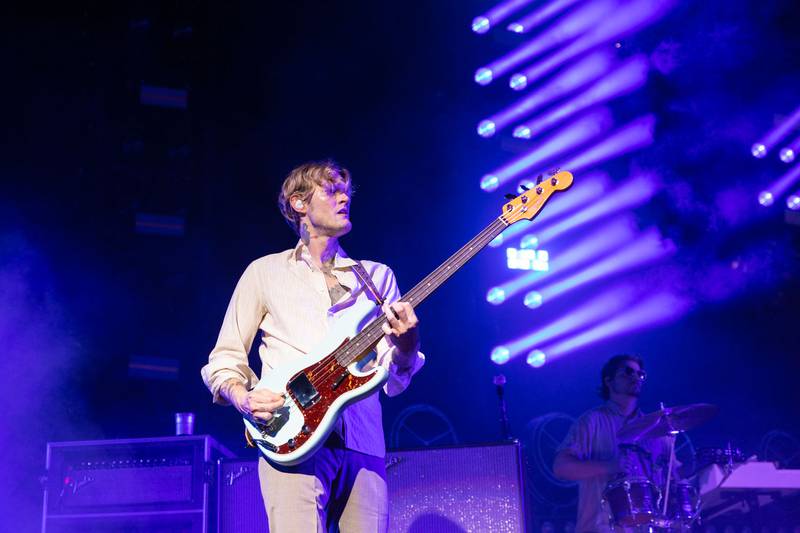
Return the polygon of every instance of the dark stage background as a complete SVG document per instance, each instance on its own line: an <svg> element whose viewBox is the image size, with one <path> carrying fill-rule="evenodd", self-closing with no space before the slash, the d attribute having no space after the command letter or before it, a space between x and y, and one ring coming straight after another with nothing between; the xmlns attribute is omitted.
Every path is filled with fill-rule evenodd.
<svg viewBox="0 0 800 533"><path fill-rule="evenodd" d="M474 70L510 48L506 37L477 36L469 30L471 19L493 5L481 0L422 2L131 2L7 8L0 36L4 82L0 87L4 122L0 161L0 320L2 497L4 516L17 516L20 530L35 530L41 511L40 477L47 441L171 435L174 411L195 411L197 433L209 433L244 455L240 421L233 410L213 406L198 373L214 343L232 289L249 260L293 246L296 239L275 208L279 183L294 164L333 156L352 171L357 190L352 209L354 229L342 242L351 255L388 263L406 290L497 216L504 200L479 189L479 177L508 158L498 139L483 140L474 133L479 120L510 103L506 91L473 83ZM645 272L645 280L675 284L692 303L687 313L665 325L600 341L534 370L518 358L500 368L489 359L491 348L551 320L605 288L602 280L534 312L519 305L489 306L486 289L510 277L501 249L486 249L418 310L428 362L405 395L383 401L387 436L401 411L421 403L439 410L450 423L420 410L405 421L436 444L489 442L500 438L494 375L504 373L512 433L526 441L528 421L554 411L576 416L599 401L594 392L603 360L616 352L633 351L644 356L649 375L642 401L645 412L659 405L710 402L721 407L717 418L689 434L695 446L720 446L730 441L754 454L770 430L800 438L798 226L787 223L782 203L765 210L754 201L759 190L786 169L779 160L759 161L749 155L750 144L800 103L800 11L793 0L682 2L659 22L619 42L616 54L652 53L662 43L673 43L673 70L651 73L646 88L613 104L617 117L652 111L658 119L654 144L600 166L616 181L628 176L632 168L654 169L665 185L654 199L634 212L641 227L655 225L677 245L667 278L659 268ZM188 89L187 109L170 109L140 103L141 84ZM183 235L137 233L137 212L180 217ZM131 361L153 361L171 368L158 379L131 371ZM568 505L571 495L556 494L550 503ZM406 433L400 444L415 445Z"/></svg>

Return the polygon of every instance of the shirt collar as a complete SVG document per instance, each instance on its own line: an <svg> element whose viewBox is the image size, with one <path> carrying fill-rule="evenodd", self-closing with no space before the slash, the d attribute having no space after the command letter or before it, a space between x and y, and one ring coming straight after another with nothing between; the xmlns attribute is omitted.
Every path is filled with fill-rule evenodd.
<svg viewBox="0 0 800 533"><path fill-rule="evenodd" d="M311 267L313 266L308 248L302 240L299 240L292 254L290 255L290 259L296 262L302 260ZM339 244L334 259L333 269L348 269L357 263L347 255Z"/></svg>
<svg viewBox="0 0 800 533"><path fill-rule="evenodd" d="M630 416L626 416L621 410L618 404L617 404L610 399L606 401L606 408L612 413L620 417L627 419L632 419L637 418L642 415L641 409L637 406Z"/></svg>

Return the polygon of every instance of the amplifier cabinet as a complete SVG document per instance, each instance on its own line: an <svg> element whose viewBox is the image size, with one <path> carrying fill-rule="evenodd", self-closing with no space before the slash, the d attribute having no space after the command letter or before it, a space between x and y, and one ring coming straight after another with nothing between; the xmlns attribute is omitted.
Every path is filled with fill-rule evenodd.
<svg viewBox="0 0 800 533"><path fill-rule="evenodd" d="M48 443L46 465L47 472L44 495L42 532L47 533L89 531L119 531L134 532L167 531L206 532L213 519L215 508L211 486L214 474L213 463L221 457L232 457L232 453L207 435L194 436Z"/></svg>
<svg viewBox="0 0 800 533"><path fill-rule="evenodd" d="M522 465L519 443L513 441L488 445L391 451L387 455L387 476L389 492L389 532L394 533L450 533L454 531L490 533L525 532L525 513Z"/></svg>
<svg viewBox="0 0 800 533"><path fill-rule="evenodd" d="M217 521L219 533L268 533L268 522L260 488L257 459L223 459L218 462L217 487L217 496L218 506Z"/></svg>
<svg viewBox="0 0 800 533"><path fill-rule="evenodd" d="M389 451L386 459L391 533L451 533L455 531L483 533L512 533L525 531L525 513L520 450L519 443L510 442L489 445ZM266 512L261 498L257 460L253 459L219 460L218 476L218 533L264 533L268 531Z"/></svg>

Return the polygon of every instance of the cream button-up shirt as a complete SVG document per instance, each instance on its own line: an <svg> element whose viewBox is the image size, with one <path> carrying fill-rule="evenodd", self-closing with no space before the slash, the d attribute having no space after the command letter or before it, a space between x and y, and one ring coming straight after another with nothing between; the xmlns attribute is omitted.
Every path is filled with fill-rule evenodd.
<svg viewBox="0 0 800 533"><path fill-rule="evenodd" d="M201 374L216 403L226 404L220 393L221 385L230 378L238 379L251 390L259 380L249 365L248 354L256 336L260 332L258 344L262 376L272 369L308 353L324 339L330 328L330 323L361 299L373 299L368 289L350 269L354 262L340 247L335 257L332 273L348 291L332 306L324 274L313 266L308 250L301 240L294 249L262 257L254 261L246 268L235 289L225 315L218 339ZM341 433L347 448L378 457L386 455L379 396L374 394L344 409L337 431ZM412 377L424 364L424 355L417 351L409 368L401 370L392 362L394 348L384 336L376 348L376 363L389 369L389 378L383 389L388 396L396 396L408 386ZM401 297L393 272L386 265L363 260L363 265L384 300L390 303Z"/></svg>

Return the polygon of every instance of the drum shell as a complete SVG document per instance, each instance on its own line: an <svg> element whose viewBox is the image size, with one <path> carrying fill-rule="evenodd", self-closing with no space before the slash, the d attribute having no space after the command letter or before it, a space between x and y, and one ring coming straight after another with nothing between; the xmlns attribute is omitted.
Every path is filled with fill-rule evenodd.
<svg viewBox="0 0 800 533"><path fill-rule="evenodd" d="M658 514L658 508L661 497L659 489L648 479L644 477L626 477L609 483L603 494L603 500L608 509L611 523L618 526L634 526L651 524Z"/></svg>
<svg viewBox="0 0 800 533"><path fill-rule="evenodd" d="M667 517L670 521L686 524L693 522L699 516L699 497L697 488L687 482L679 482L670 487L670 495L667 504Z"/></svg>

